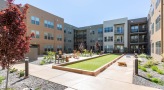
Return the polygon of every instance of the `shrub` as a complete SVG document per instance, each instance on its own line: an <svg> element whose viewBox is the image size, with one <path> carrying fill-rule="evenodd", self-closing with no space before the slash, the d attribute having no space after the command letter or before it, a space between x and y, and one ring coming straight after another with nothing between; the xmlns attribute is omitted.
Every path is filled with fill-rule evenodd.
<svg viewBox="0 0 164 90"><path fill-rule="evenodd" d="M147 55L143 53L138 56L141 58L146 58L147 56Z"/></svg>
<svg viewBox="0 0 164 90"><path fill-rule="evenodd" d="M158 67L157 66L153 66L150 68L154 71L158 71Z"/></svg>
<svg viewBox="0 0 164 90"><path fill-rule="evenodd" d="M46 63L45 60L42 60L40 63L40 65L44 65Z"/></svg>
<svg viewBox="0 0 164 90"><path fill-rule="evenodd" d="M160 79L156 78L151 78L151 81L155 83L160 83L162 81Z"/></svg>
<svg viewBox="0 0 164 90"><path fill-rule="evenodd" d="M55 59L54 57L56 53L54 52L49 51L48 53L47 51L47 55L45 55L43 60L46 62L50 62Z"/></svg>
<svg viewBox="0 0 164 90"><path fill-rule="evenodd" d="M12 73L17 72L19 70L15 68L12 69L11 68L9 72Z"/></svg>
<svg viewBox="0 0 164 90"><path fill-rule="evenodd" d="M25 75L25 71L24 70L20 70L19 73L19 77L23 77Z"/></svg>
<svg viewBox="0 0 164 90"><path fill-rule="evenodd" d="M145 72L147 72L147 69L144 67L139 65L139 69L140 69Z"/></svg>
<svg viewBox="0 0 164 90"><path fill-rule="evenodd" d="M148 73L145 75L149 78L153 78L153 76L149 73Z"/></svg>
<svg viewBox="0 0 164 90"><path fill-rule="evenodd" d="M5 77L1 76L0 77L0 85L4 79L5 81Z"/></svg>
<svg viewBox="0 0 164 90"><path fill-rule="evenodd" d="M158 65L160 63L158 61L151 59L152 60L148 60L144 65L145 68L149 68L155 65Z"/></svg>
<svg viewBox="0 0 164 90"><path fill-rule="evenodd" d="M157 70L158 74L164 75L164 72L161 70L159 69Z"/></svg>
<svg viewBox="0 0 164 90"><path fill-rule="evenodd" d="M146 57L149 61L149 59L153 59L154 58L148 55Z"/></svg>

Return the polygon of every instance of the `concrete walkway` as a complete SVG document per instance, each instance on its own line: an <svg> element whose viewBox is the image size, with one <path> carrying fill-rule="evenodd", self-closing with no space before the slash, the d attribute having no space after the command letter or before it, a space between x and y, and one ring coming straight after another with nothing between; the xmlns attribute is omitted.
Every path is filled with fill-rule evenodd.
<svg viewBox="0 0 164 90"><path fill-rule="evenodd" d="M132 84L133 76L133 61L135 58L131 55L126 55L119 60L119 61L123 61L127 63L128 66L126 67L120 67L115 63L97 76L96 77L79 74L70 72L53 69L50 68L52 67L47 65L45 66L41 66L32 64L31 63L29 68L30 72L30 76L31 75L44 79L57 83L70 87L65 90L159 90L154 88L142 86ZM24 69L24 64L19 64L14 66L16 67L14 68L20 69Z"/></svg>

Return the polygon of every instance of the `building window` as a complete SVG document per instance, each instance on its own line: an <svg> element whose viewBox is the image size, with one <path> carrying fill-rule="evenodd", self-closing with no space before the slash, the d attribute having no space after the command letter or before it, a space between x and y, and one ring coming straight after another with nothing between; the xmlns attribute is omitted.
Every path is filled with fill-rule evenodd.
<svg viewBox="0 0 164 90"><path fill-rule="evenodd" d="M131 33L138 32L139 28L138 26L131 26Z"/></svg>
<svg viewBox="0 0 164 90"><path fill-rule="evenodd" d="M48 28L52 28L53 30L54 26L54 23L50 21L46 20L44 20L44 26Z"/></svg>
<svg viewBox="0 0 164 90"><path fill-rule="evenodd" d="M153 35L154 33L154 22L151 26L152 32Z"/></svg>
<svg viewBox="0 0 164 90"><path fill-rule="evenodd" d="M40 34L39 31L36 31L36 38L40 38Z"/></svg>
<svg viewBox="0 0 164 90"><path fill-rule="evenodd" d="M58 35L57 37L57 41L62 41L62 35Z"/></svg>
<svg viewBox="0 0 164 90"><path fill-rule="evenodd" d="M152 8L151 16L155 15L154 14L154 8Z"/></svg>
<svg viewBox="0 0 164 90"><path fill-rule="evenodd" d="M68 29L64 28L64 33L66 33L66 30Z"/></svg>
<svg viewBox="0 0 164 90"><path fill-rule="evenodd" d="M69 38L68 37L68 42L72 42L73 41Z"/></svg>
<svg viewBox="0 0 164 90"><path fill-rule="evenodd" d="M109 42L112 42L113 40L113 36L109 36L108 39Z"/></svg>
<svg viewBox="0 0 164 90"><path fill-rule="evenodd" d="M138 43L139 41L139 36L137 35L132 35L134 36L130 36L130 43Z"/></svg>
<svg viewBox="0 0 164 90"><path fill-rule="evenodd" d="M123 27L117 27L115 33L120 33L120 34L124 33Z"/></svg>
<svg viewBox="0 0 164 90"><path fill-rule="evenodd" d="M156 20L156 30L157 32L160 28L161 27L160 22L160 15L159 15Z"/></svg>
<svg viewBox="0 0 164 90"><path fill-rule="evenodd" d="M104 28L105 33L112 32L113 32L113 27L108 27Z"/></svg>
<svg viewBox="0 0 164 90"><path fill-rule="evenodd" d="M72 34L72 30L68 30L68 34Z"/></svg>
<svg viewBox="0 0 164 90"><path fill-rule="evenodd" d="M95 32L94 30L90 30L90 34L92 35L93 34L94 36Z"/></svg>
<svg viewBox="0 0 164 90"><path fill-rule="evenodd" d="M156 54L160 55L161 53L161 41L157 41L159 42L156 42Z"/></svg>
<svg viewBox="0 0 164 90"><path fill-rule="evenodd" d="M160 4L160 0L156 0L156 10L159 5Z"/></svg>
<svg viewBox="0 0 164 90"><path fill-rule="evenodd" d="M45 44L44 49L45 52L50 51L54 51L54 46L52 45L46 45Z"/></svg>
<svg viewBox="0 0 164 90"><path fill-rule="evenodd" d="M98 42L103 42L103 37L99 37L98 40Z"/></svg>
<svg viewBox="0 0 164 90"><path fill-rule="evenodd" d="M104 41L107 42L107 37L104 37Z"/></svg>
<svg viewBox="0 0 164 90"><path fill-rule="evenodd" d="M57 47L57 51L62 50L62 46L58 45Z"/></svg>
<svg viewBox="0 0 164 90"><path fill-rule="evenodd" d="M102 34L103 33L103 29L101 28L98 29L98 34Z"/></svg>
<svg viewBox="0 0 164 90"><path fill-rule="evenodd" d="M154 43L152 43L152 53L154 53Z"/></svg>
<svg viewBox="0 0 164 90"><path fill-rule="evenodd" d="M57 28L58 30L62 30L62 25L61 24L57 24Z"/></svg>
<svg viewBox="0 0 164 90"><path fill-rule="evenodd" d="M31 30L31 33L34 33L34 36L31 38L40 38L40 34L39 31L33 30Z"/></svg>
<svg viewBox="0 0 164 90"><path fill-rule="evenodd" d="M109 52L113 52L113 45L106 45L108 46L104 46L104 50L106 53Z"/></svg>
<svg viewBox="0 0 164 90"><path fill-rule="evenodd" d="M90 42L95 42L95 40L93 39L91 39Z"/></svg>
<svg viewBox="0 0 164 90"><path fill-rule="evenodd" d="M44 33L44 39L50 40L54 40L54 38L53 34L49 33Z"/></svg>
<svg viewBox="0 0 164 90"><path fill-rule="evenodd" d="M40 23L40 19L38 17L32 16L31 17L31 23L37 25L41 24Z"/></svg>

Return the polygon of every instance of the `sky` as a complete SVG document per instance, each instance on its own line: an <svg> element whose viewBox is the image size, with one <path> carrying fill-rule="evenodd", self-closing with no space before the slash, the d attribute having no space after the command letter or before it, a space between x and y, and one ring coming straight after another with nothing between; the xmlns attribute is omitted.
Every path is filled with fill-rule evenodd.
<svg viewBox="0 0 164 90"><path fill-rule="evenodd" d="M149 11L150 5L150 0L15 0L15 3L18 4L25 4L27 3L46 11L63 18L66 23L73 25L77 27L80 27L92 25L101 24L105 21L119 18L128 17L128 19L132 19L136 18L147 17Z"/></svg>

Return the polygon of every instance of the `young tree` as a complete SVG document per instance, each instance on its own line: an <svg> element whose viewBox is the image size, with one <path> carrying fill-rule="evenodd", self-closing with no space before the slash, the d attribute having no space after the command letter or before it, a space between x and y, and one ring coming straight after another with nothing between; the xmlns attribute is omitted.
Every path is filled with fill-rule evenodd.
<svg viewBox="0 0 164 90"><path fill-rule="evenodd" d="M97 53L100 53L100 45L98 41L95 43L95 47L97 51Z"/></svg>
<svg viewBox="0 0 164 90"><path fill-rule="evenodd" d="M82 42L79 47L79 50L82 52L84 49L84 44Z"/></svg>
<svg viewBox="0 0 164 90"><path fill-rule="evenodd" d="M1 10L0 13L0 59L1 65L3 68L4 70L5 68L7 69L6 86L6 90L7 90L8 84L8 79L9 69L11 66L12 65L19 61L23 60L24 58L24 53L25 55L28 51L29 53L29 48L31 37L35 34L31 34L31 36L26 36L27 29L25 24L24 19L26 19L26 14L28 7L28 5L26 5L23 7L22 8L20 3L19 5L13 4L13 0L7 0L8 4L6 5L8 6L7 9Z"/></svg>

